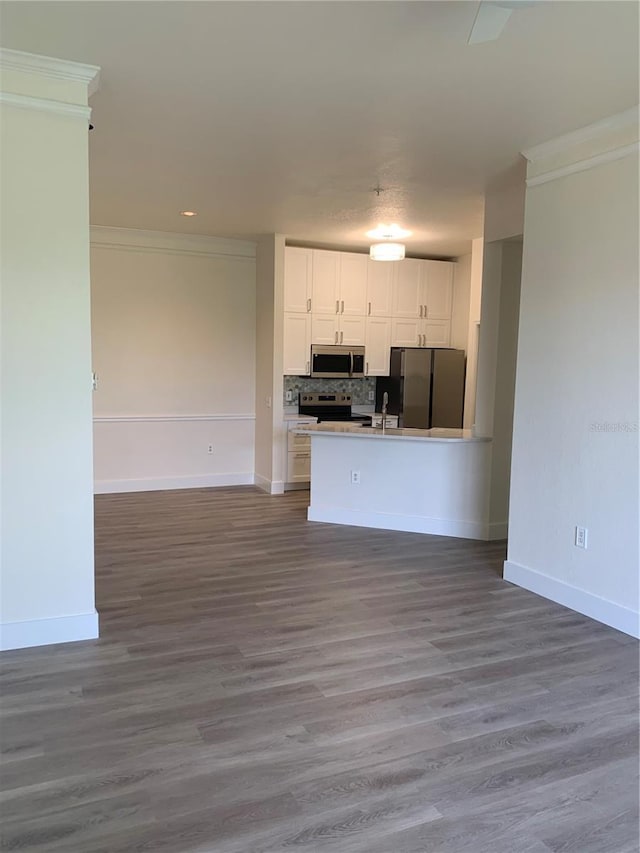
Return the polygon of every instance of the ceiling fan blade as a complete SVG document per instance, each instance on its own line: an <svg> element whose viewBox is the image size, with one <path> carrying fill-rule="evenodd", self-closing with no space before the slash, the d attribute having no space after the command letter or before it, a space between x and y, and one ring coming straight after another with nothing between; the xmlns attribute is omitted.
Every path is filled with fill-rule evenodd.
<svg viewBox="0 0 640 853"><path fill-rule="evenodd" d="M513 10L505 5L500 5L490 2L481 2L477 11L475 20L468 39L467 44L473 44L485 42L497 39L502 32Z"/></svg>

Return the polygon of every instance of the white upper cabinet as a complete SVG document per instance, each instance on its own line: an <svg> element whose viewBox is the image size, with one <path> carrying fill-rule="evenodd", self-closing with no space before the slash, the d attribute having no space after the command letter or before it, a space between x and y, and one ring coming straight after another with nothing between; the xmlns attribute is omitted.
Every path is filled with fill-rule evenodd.
<svg viewBox="0 0 640 853"><path fill-rule="evenodd" d="M367 315L373 317L391 317L393 308L392 302L393 286L393 271L394 263L374 261L367 257L368 270L367 289Z"/></svg>
<svg viewBox="0 0 640 853"><path fill-rule="evenodd" d="M312 250L313 267L312 272L312 310L314 314L340 314L339 278L341 253L332 251Z"/></svg>
<svg viewBox="0 0 640 853"><path fill-rule="evenodd" d="M339 320L339 343L344 345L353 346L365 346L366 332L366 317L341 316Z"/></svg>
<svg viewBox="0 0 640 853"><path fill-rule="evenodd" d="M388 317L366 317L365 372L366 376L385 376L389 375L390 361L391 331L392 320Z"/></svg>
<svg viewBox="0 0 640 853"><path fill-rule="evenodd" d="M323 314L318 314L314 312L312 316L311 327L311 343L315 345L331 345L339 343L339 317L336 315Z"/></svg>
<svg viewBox="0 0 640 853"><path fill-rule="evenodd" d="M392 318L392 327L391 346L404 347L416 347L421 345L421 334L422 328L420 320L415 318Z"/></svg>
<svg viewBox="0 0 640 853"><path fill-rule="evenodd" d="M285 247L284 288L284 310L288 312L309 313L312 308L311 300L312 294L312 249L293 247Z"/></svg>
<svg viewBox="0 0 640 853"><path fill-rule="evenodd" d="M393 305L393 317L420 318L423 300L423 261L416 259L405 259L398 262L386 262L394 267L393 284ZM385 262L376 262L384 265Z"/></svg>
<svg viewBox="0 0 640 853"><path fill-rule="evenodd" d="M364 317L366 312L367 290L367 282L369 266L369 260L368 255L352 253L340 253L339 293L340 315Z"/></svg>
<svg viewBox="0 0 640 853"><path fill-rule="evenodd" d="M329 345L340 344L352 346L365 346L365 318L339 315L318 315L314 313L312 317L311 334L311 343L317 345Z"/></svg>
<svg viewBox="0 0 640 853"><path fill-rule="evenodd" d="M307 375L310 371L311 321L311 314L286 312L284 316L283 369L284 375Z"/></svg>
<svg viewBox="0 0 640 853"><path fill-rule="evenodd" d="M421 327L422 339L421 346L432 347L448 347L450 344L450 334L451 324L450 320L429 319L421 321Z"/></svg>
<svg viewBox="0 0 640 853"><path fill-rule="evenodd" d="M453 263L437 261L424 261L424 300L425 308L423 316L430 320L450 320L452 313L453 279Z"/></svg>

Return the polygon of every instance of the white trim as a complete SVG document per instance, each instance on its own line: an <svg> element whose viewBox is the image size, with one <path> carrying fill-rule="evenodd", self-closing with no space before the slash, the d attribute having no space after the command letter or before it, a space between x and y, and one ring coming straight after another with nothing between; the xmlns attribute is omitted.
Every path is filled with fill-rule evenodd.
<svg viewBox="0 0 640 853"><path fill-rule="evenodd" d="M472 522L416 516L409 516L396 514L354 510L312 505L308 508L307 519L312 521L407 532L411 532L486 541L490 538L503 538L496 535L489 529L489 525L479 522Z"/></svg>
<svg viewBox="0 0 640 853"><path fill-rule="evenodd" d="M97 66L4 48L0 48L0 69L20 72L38 75L46 78L84 83L88 88L88 96L92 95L97 90L99 82L100 68Z"/></svg>
<svg viewBox="0 0 640 853"><path fill-rule="evenodd" d="M256 246L254 242L200 235L121 228L97 225L92 225L90 229L90 244L94 247L124 251L156 252L174 254L182 254L204 256L217 256L253 260L256 253Z"/></svg>
<svg viewBox="0 0 640 853"><path fill-rule="evenodd" d="M99 636L99 618L96 610L88 613L35 620L12 622L0 624L0 650L5 651L9 650L94 639Z"/></svg>
<svg viewBox="0 0 640 853"><path fill-rule="evenodd" d="M91 107L87 106L54 100L46 99L0 91L0 102L19 108L51 113L76 118L80 118L87 122L91 115Z"/></svg>
<svg viewBox="0 0 640 853"><path fill-rule="evenodd" d="M254 474L248 472L232 473L178 476L155 478L104 480L95 480L94 485L94 494L126 493L131 492L204 488L245 485L254 485Z"/></svg>
<svg viewBox="0 0 640 853"><path fill-rule="evenodd" d="M104 415L94 416L93 423L152 422L172 422L213 421L255 421L255 414L187 414L183 415L159 414L157 415Z"/></svg>
<svg viewBox="0 0 640 853"><path fill-rule="evenodd" d="M504 564L503 579L548 599L585 615L634 637L640 638L640 614L623 606L511 561L506 560Z"/></svg>
<svg viewBox="0 0 640 853"><path fill-rule="evenodd" d="M622 146L586 159L574 162L564 166L527 179L526 184L528 188L542 184L573 174L592 169L602 164L615 161L636 153L640 150L640 142L635 142L628 145Z"/></svg>
<svg viewBox="0 0 640 853"><path fill-rule="evenodd" d="M284 483L281 481L272 481L258 474L254 474L254 484L263 491L271 495L277 495L284 494Z"/></svg>
<svg viewBox="0 0 640 853"><path fill-rule="evenodd" d="M581 144L609 134L621 130L638 125L639 117L639 109L637 105L627 110L594 123L524 150L520 153L529 161L534 161L561 153Z"/></svg>
<svg viewBox="0 0 640 853"><path fill-rule="evenodd" d="M508 521L502 522L493 522L488 525L489 534L488 539L491 540L500 540L508 538Z"/></svg>

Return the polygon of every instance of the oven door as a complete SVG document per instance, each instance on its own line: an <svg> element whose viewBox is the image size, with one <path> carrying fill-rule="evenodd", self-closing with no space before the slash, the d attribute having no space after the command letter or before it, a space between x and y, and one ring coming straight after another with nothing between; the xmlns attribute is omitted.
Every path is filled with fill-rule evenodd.
<svg viewBox="0 0 640 853"><path fill-rule="evenodd" d="M311 349L311 377L320 378L360 378L364 376L364 347L322 346L314 345Z"/></svg>

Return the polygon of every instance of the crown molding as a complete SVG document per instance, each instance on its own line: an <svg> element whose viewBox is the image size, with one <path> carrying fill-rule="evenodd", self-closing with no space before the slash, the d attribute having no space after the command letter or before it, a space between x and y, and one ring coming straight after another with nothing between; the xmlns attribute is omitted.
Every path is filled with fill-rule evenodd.
<svg viewBox="0 0 640 853"><path fill-rule="evenodd" d="M82 119L88 121L91 115L91 108L87 106L23 95L19 95L0 91L0 102L19 108L51 113Z"/></svg>
<svg viewBox="0 0 640 853"><path fill-rule="evenodd" d="M528 188L543 184L566 176L591 169L603 164L624 158L633 154L637 154L640 150L640 143L636 142L629 145L623 146L586 159L574 162L559 168L527 179L526 184Z"/></svg>
<svg viewBox="0 0 640 853"><path fill-rule="evenodd" d="M252 242L210 236L121 228L108 226L92 225L90 231L90 241L92 246L96 247L129 251L140 251L207 256L229 257L254 260L256 252L256 244Z"/></svg>
<svg viewBox="0 0 640 853"><path fill-rule="evenodd" d="M520 153L529 161L532 162L565 152L580 144L604 137L611 133L633 127L638 127L639 119L639 107L635 106L629 109L548 141L524 150Z"/></svg>
<svg viewBox="0 0 640 853"><path fill-rule="evenodd" d="M53 79L84 83L87 87L89 97L98 89L100 68L96 66L3 48L0 48L0 70L10 70L38 75Z"/></svg>

